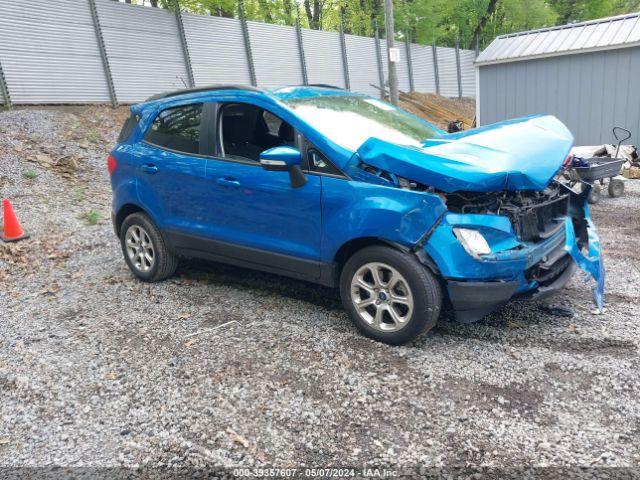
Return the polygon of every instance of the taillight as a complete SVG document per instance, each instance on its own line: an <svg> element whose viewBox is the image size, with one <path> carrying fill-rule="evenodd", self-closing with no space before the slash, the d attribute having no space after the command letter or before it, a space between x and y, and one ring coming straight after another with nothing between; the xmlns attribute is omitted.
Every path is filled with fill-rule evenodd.
<svg viewBox="0 0 640 480"><path fill-rule="evenodd" d="M117 166L117 162L115 157L113 155L109 155L107 159L107 165L108 171L110 175L114 172Z"/></svg>

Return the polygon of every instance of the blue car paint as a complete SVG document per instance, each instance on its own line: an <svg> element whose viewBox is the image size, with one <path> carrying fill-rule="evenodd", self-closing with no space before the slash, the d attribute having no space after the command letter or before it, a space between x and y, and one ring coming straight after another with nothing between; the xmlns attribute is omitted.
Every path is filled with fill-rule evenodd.
<svg viewBox="0 0 640 480"><path fill-rule="evenodd" d="M566 127L552 117L530 117L454 134L445 134L425 142L419 150L370 139L356 152L344 149L323 136L299 118L282 100L323 95L355 95L341 90L309 87L284 88L271 93L232 89L184 94L132 106L131 111L140 118L134 132L112 152L122 165L112 176L115 215L125 204L139 205L148 212L159 227L179 230L303 258L332 262L340 248L353 239L376 238L414 249L426 233L431 233L423 249L434 262L443 277L468 281L518 281L517 294L535 289L537 284L526 280L524 272L562 242L578 265L597 280L596 301L600 307L603 301L604 273L595 229L589 218L589 255L585 256L578 250L570 219L565 230L538 244L519 242L508 218L500 215L451 214L438 194L400 189L356 167L361 161L448 192L459 189L477 191L543 189L552 179L571 147L572 138ZM248 102L269 110L293 126L351 177L347 179L309 175L307 184L299 189L291 189L287 172L267 172L258 166L169 152L142 142L144 134L160 111L167 108L206 101L229 102ZM480 260L469 255L454 235L453 227L472 227L482 231L493 252ZM169 170L153 175L142 175L134 168L149 160L160 163ZM238 188L215 183L225 175L241 180Z"/></svg>
<svg viewBox="0 0 640 480"><path fill-rule="evenodd" d="M534 116L499 123L478 129L452 134L425 141L422 148L392 144L372 137L358 149L359 159L367 164L425 184L445 192L461 191L488 192L506 190L541 190L547 186L560 169L573 144L573 137L567 128L553 116Z"/></svg>
<svg viewBox="0 0 640 480"><path fill-rule="evenodd" d="M577 243L575 231L572 223L568 219L565 223L566 240L565 249L571 256L576 263L585 273L584 281L587 283L591 279L595 282L592 290L594 301L601 313L604 306L605 274L604 262L601 253L600 241L597 234L595 226L591 218L589 207L587 200L590 188L583 191L581 195L584 200L583 207L587 224L588 246L588 251L586 255L580 250Z"/></svg>
<svg viewBox="0 0 640 480"><path fill-rule="evenodd" d="M279 146L268 149L260 154L260 160L275 162L282 162L284 166L289 167L301 164L301 154L299 150L293 147L287 146Z"/></svg>
<svg viewBox="0 0 640 480"><path fill-rule="evenodd" d="M523 271L537 263L547 254L565 242L564 232L561 228L555 235L539 243L519 242L514 233L510 233L494 228L498 222L493 219L486 219L485 223L480 222L480 217L497 217L502 219L507 218L494 215L473 215L476 221L470 222L466 221L460 222L460 218L468 215L447 214L428 240L425 248L430 257L434 259L444 277L448 279L461 280L475 280L508 281L521 280L521 287L526 290L537 286L524 281ZM472 227L484 234L493 252L478 258L474 258L464 249L453 233L453 227ZM510 249L504 249L504 242L516 245ZM496 237L488 235L492 230ZM493 238L500 238L492 241Z"/></svg>
<svg viewBox="0 0 640 480"><path fill-rule="evenodd" d="M322 215L323 219L322 246L322 262L332 262L341 246L354 239L361 238L376 238L398 243L406 247L413 247L447 209L439 196L363 182L322 176Z"/></svg>
<svg viewBox="0 0 640 480"><path fill-rule="evenodd" d="M307 183L301 188L291 188L288 172L264 170L259 164L237 163L212 158L207 160L207 179L209 186L209 199L206 203L207 207L206 221L202 231L203 236L222 241L310 260L318 260L320 255L322 227L321 210L322 177L307 175ZM238 186L223 186L216 183L220 178L229 178L238 182Z"/></svg>

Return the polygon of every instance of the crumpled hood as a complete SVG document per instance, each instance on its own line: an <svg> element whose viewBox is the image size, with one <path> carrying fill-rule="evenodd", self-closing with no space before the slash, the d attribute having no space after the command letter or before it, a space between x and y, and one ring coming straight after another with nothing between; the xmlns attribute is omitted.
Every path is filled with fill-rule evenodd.
<svg viewBox="0 0 640 480"><path fill-rule="evenodd" d="M573 144L573 136L564 124L552 116L532 116L498 123L467 131L444 135L424 142L422 147L402 146L370 137L357 151L360 159L365 163L386 171L446 192L461 191L487 192L506 190L542 190L548 185L561 167Z"/></svg>

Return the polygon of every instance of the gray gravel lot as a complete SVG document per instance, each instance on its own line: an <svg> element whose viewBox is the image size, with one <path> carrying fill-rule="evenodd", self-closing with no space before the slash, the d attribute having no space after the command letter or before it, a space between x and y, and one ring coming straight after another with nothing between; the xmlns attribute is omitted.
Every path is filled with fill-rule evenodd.
<svg viewBox="0 0 640 480"><path fill-rule="evenodd" d="M0 193L10 199L32 239L14 244L0 244L0 466L252 466L270 464L280 467L346 465L435 466L639 466L640 418L638 340L640 269L640 182L628 182L624 198L606 198L593 210L605 249L608 277L606 314L592 315L591 295L579 274L552 303L575 308L574 318L551 316L539 303L512 303L479 323L465 326L444 318L432 333L410 345L394 348L363 338L350 323L334 291L285 278L225 266L192 262L181 267L175 279L150 286L135 280L126 267L110 223L110 189L105 164L106 153L118 132L124 111L82 107L59 109L28 109L0 113ZM92 209L100 215L97 225L90 225L85 214ZM191 335L226 323L218 330Z"/></svg>

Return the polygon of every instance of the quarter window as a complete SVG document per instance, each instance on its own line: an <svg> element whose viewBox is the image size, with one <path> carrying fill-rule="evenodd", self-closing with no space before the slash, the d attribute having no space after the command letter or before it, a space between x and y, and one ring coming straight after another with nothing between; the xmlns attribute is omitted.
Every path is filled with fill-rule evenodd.
<svg viewBox="0 0 640 480"><path fill-rule="evenodd" d="M309 166L310 171L334 175L342 175L342 173L320 152L316 149L312 147L307 149L307 155Z"/></svg>
<svg viewBox="0 0 640 480"><path fill-rule="evenodd" d="M202 112L202 104L194 104L190 105L177 107L166 109L159 113L145 137L145 140L155 145L176 151L193 154L199 154L200 128Z"/></svg>

